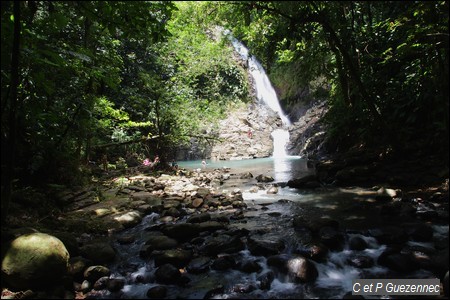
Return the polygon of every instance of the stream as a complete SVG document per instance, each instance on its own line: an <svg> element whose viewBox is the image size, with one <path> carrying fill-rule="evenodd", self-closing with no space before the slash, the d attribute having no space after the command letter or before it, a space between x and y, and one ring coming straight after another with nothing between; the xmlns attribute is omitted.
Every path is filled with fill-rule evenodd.
<svg viewBox="0 0 450 300"><path fill-rule="evenodd" d="M295 218L306 218L312 220L332 219L339 221L339 231L344 237L340 248L328 251L321 260L311 260L318 272L317 278L310 282L298 282L286 273L277 271L268 255L254 255L247 247L231 255L236 262L256 264L249 270L237 266L222 270L213 269L214 261L227 254L219 254L211 259L205 271L199 273L187 271L184 267L182 273L187 279L187 284L162 284L155 281L155 259L142 259L139 254L149 234L149 229L161 223L159 214L153 213L146 216L140 225L119 233L116 237L135 235L137 240L132 244L122 245L116 241L114 247L119 256L118 262L110 266L112 277L123 278L127 282L120 294L119 298L145 299L149 290L156 287L165 286L165 299L244 299L253 298L268 299L307 299L316 298L340 299L350 292L353 279L364 278L436 278L431 271L423 268L417 268L409 272L399 272L378 263L379 256L388 249L389 245L381 243L370 233L375 229L386 224L386 219L375 213L372 208L364 209L365 205L374 201L374 190L367 190L355 187L344 189L330 186L312 190L297 190L286 186L286 180L292 176L304 176L312 172L301 157L288 157L281 160L282 167L277 166L281 159L269 158L240 161L207 161L207 165L202 167L201 161L179 162L180 167L205 172L220 168L227 168L231 177L220 185L221 190L240 189L247 205L242 218L231 221L228 226L228 230L244 230L256 235L264 241L281 242L284 246L279 255L291 258L305 255L314 241L309 233L292 225ZM448 225L433 225L433 240L425 242L419 242L410 240L405 243L405 248L418 249L429 254L436 251L434 240L448 239ZM269 175L275 178L274 182L261 184L253 178L242 179L239 175L246 172ZM363 240L366 247L356 250L350 246L350 241L356 238ZM278 194L267 194L266 187L274 185L278 187ZM273 274L272 281L268 285L263 285L266 274ZM187 249L196 249L197 245L187 242L180 247ZM265 187L255 192L250 189L255 186ZM117 297L119 295L106 294L104 298ZM184 222L187 218L182 218L177 222ZM219 230L214 235L220 236ZM378 295L372 298L383 298Z"/></svg>

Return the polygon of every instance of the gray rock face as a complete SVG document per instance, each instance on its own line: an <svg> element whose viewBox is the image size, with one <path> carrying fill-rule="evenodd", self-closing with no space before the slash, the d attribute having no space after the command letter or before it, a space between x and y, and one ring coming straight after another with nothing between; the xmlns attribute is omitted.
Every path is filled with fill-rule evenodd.
<svg viewBox="0 0 450 300"><path fill-rule="evenodd" d="M276 113L264 105L252 103L248 108L232 112L228 118L220 122L219 137L222 141L215 144L212 148L210 158L217 160L236 160L257 158L268 157L272 155L273 149L273 141L271 137L272 131L282 126L281 120Z"/></svg>
<svg viewBox="0 0 450 300"><path fill-rule="evenodd" d="M57 237L42 233L32 233L20 236L11 242L2 261L2 278L12 286L22 289L52 285L60 281L63 276L67 274L69 263L69 254L63 243Z"/></svg>
<svg viewBox="0 0 450 300"><path fill-rule="evenodd" d="M290 135L290 142L287 148L289 154L294 155L300 155L306 157L317 158L324 149L322 149L324 141L326 129L325 126L321 120L328 110L326 103L324 102L316 103L309 108L304 110L303 114L300 117L289 129Z"/></svg>

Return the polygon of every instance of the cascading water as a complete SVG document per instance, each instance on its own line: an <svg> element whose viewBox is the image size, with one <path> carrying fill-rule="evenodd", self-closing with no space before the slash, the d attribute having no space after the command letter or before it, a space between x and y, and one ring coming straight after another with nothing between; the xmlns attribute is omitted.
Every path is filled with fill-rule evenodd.
<svg viewBox="0 0 450 300"><path fill-rule="evenodd" d="M236 51L239 53L243 60L248 61L249 70L254 81L258 100L263 102L279 115L284 126L287 127L291 125L290 121L283 111L280 105L275 91L264 69L258 60L253 56L249 57L247 48L235 38L231 37L231 41ZM273 155L274 158L283 158L287 157L286 150L286 146L289 141L289 132L284 129L277 129L272 132L274 148Z"/></svg>

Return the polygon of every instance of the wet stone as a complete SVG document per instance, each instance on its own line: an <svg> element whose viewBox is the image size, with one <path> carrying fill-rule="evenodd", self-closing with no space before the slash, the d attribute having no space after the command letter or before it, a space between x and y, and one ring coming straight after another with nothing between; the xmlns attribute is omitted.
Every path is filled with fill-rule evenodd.
<svg viewBox="0 0 450 300"><path fill-rule="evenodd" d="M211 263L211 259L208 257L199 257L194 259L193 259L186 268L188 272L195 274L203 273L209 270L209 267Z"/></svg>
<svg viewBox="0 0 450 300"><path fill-rule="evenodd" d="M226 255L227 256L222 256L215 259L211 266L212 269L221 271L233 268L236 266L236 262L234 258L232 256Z"/></svg>
<svg viewBox="0 0 450 300"><path fill-rule="evenodd" d="M363 250L367 248L367 243L364 239L359 236L351 236L349 240L349 246L350 250Z"/></svg>
<svg viewBox="0 0 450 300"><path fill-rule="evenodd" d="M146 296L151 299L161 299L166 297L167 293L167 288L164 286L156 286L151 288L147 291Z"/></svg>
<svg viewBox="0 0 450 300"><path fill-rule="evenodd" d="M164 264L159 267L155 272L155 274L157 282L160 282L166 284L175 284L179 283L181 278L181 274L178 268L170 264Z"/></svg>
<svg viewBox="0 0 450 300"><path fill-rule="evenodd" d="M374 261L371 257L360 255L353 257L348 259L347 261L349 264L358 268L370 268L374 265Z"/></svg>
<svg viewBox="0 0 450 300"><path fill-rule="evenodd" d="M259 281L260 282L259 287L262 290L269 290L271 286L271 284L275 278L275 275L273 271L266 271L257 277L257 281Z"/></svg>

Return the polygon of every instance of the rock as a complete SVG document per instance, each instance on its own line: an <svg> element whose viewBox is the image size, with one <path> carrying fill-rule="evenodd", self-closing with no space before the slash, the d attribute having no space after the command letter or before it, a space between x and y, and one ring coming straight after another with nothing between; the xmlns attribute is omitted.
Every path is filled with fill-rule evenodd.
<svg viewBox="0 0 450 300"><path fill-rule="evenodd" d="M394 198L400 195L401 193L401 191L399 190L390 189L390 188L381 187L381 188L377 190L377 194L380 195L386 195L392 198Z"/></svg>
<svg viewBox="0 0 450 300"><path fill-rule="evenodd" d="M358 255L348 259L347 261L349 264L358 268L371 268L374 264L374 262L372 258L368 256L362 255Z"/></svg>
<svg viewBox="0 0 450 300"><path fill-rule="evenodd" d="M248 283L239 283L235 285L231 288L232 291L238 293L245 293L243 294L249 293L255 290L256 288L253 284L246 282Z"/></svg>
<svg viewBox="0 0 450 300"><path fill-rule="evenodd" d="M428 221L429 220L433 220L438 218L438 214L435 207L432 203L428 202L422 202L417 205L417 207L416 216L421 219L424 220Z"/></svg>
<svg viewBox="0 0 450 300"><path fill-rule="evenodd" d="M222 253L235 253L239 251L244 250L245 246L241 239L237 236L231 236L227 234L223 234L216 237L211 237L207 239L202 247L200 247L200 250L210 256L216 255Z"/></svg>
<svg viewBox="0 0 450 300"><path fill-rule="evenodd" d="M194 208L197 208L203 205L204 201L202 198L197 198L193 199L191 206Z"/></svg>
<svg viewBox="0 0 450 300"><path fill-rule="evenodd" d="M87 293L90 289L91 291L92 285L88 280L84 280L81 284L80 289L83 293Z"/></svg>
<svg viewBox="0 0 450 300"><path fill-rule="evenodd" d="M212 269L221 271L236 267L236 262L232 256L228 255L223 255L225 256L221 256L214 260L214 261L211 266Z"/></svg>
<svg viewBox="0 0 450 300"><path fill-rule="evenodd" d="M405 273L414 271L418 269L419 267L414 261L410 255L411 254L404 254L396 251L392 249L387 249L380 255L377 262L378 264L389 268L395 271L400 272L405 272Z"/></svg>
<svg viewBox="0 0 450 300"><path fill-rule="evenodd" d="M100 264L112 262L116 256L116 254L114 250L110 244L105 242L92 242L94 243L87 244L79 248L82 256L92 261L96 264Z"/></svg>
<svg viewBox="0 0 450 300"><path fill-rule="evenodd" d="M130 244L134 242L136 238L134 234L129 234L127 235L120 236L117 238L117 242L120 244Z"/></svg>
<svg viewBox="0 0 450 300"><path fill-rule="evenodd" d="M339 229L339 222L333 219L328 218L307 220L303 217L299 216L295 216L293 220L293 224L296 229L301 229L305 228L310 230L313 234L319 234L319 231L324 227L329 227L334 229L337 230Z"/></svg>
<svg viewBox="0 0 450 300"><path fill-rule="evenodd" d="M93 287L94 290L102 290L107 288L107 284L109 280L109 278L108 276L104 276L102 277L101 277L94 282Z"/></svg>
<svg viewBox="0 0 450 300"><path fill-rule="evenodd" d="M274 181L274 178L270 176L266 175L263 175L261 174L255 177L255 179L259 182L270 182Z"/></svg>
<svg viewBox="0 0 450 300"><path fill-rule="evenodd" d="M304 177L291 180L289 180L286 185L292 188L299 188L297 189L304 188L316 188L321 186L317 176L315 175L309 175Z"/></svg>
<svg viewBox="0 0 450 300"><path fill-rule="evenodd" d="M225 289L223 285L218 285L208 290L205 294L203 298L204 299L212 299L215 295L224 293L225 291Z"/></svg>
<svg viewBox="0 0 450 300"><path fill-rule="evenodd" d="M113 218L121 224L126 228L134 227L142 221L142 217L140 212L136 211L130 211L132 212L128 212L120 216Z"/></svg>
<svg viewBox="0 0 450 300"><path fill-rule="evenodd" d="M412 240L420 242L428 242L432 240L433 236L433 230L431 226L424 224L405 224L404 228L407 233L411 238Z"/></svg>
<svg viewBox="0 0 450 300"><path fill-rule="evenodd" d="M382 244L400 244L406 242L407 238L407 235L403 229L399 227L393 226L386 226L382 227L373 229L369 229L369 234L377 239L378 242Z"/></svg>
<svg viewBox="0 0 450 300"><path fill-rule="evenodd" d="M162 253L155 256L155 266L157 267L166 264L170 264L179 268L182 268L186 266L190 261L192 257L192 251L190 250L176 249L170 249L172 250L167 250L162 252Z"/></svg>
<svg viewBox="0 0 450 300"><path fill-rule="evenodd" d="M197 194L197 195L201 197L201 198L205 198L206 196L210 194L210 189L206 188L201 188L203 187L199 188L198 187Z"/></svg>
<svg viewBox="0 0 450 300"><path fill-rule="evenodd" d="M92 262L80 256L76 256L78 257L71 257L69 260L69 267L68 274L76 281L77 281L81 282L84 277L84 272L88 266L92 264Z"/></svg>
<svg viewBox="0 0 450 300"><path fill-rule="evenodd" d="M212 232L215 231L220 230L225 228L226 227L222 224L216 221L209 221L205 222L199 223L199 231L203 232L206 231Z"/></svg>
<svg viewBox="0 0 450 300"><path fill-rule="evenodd" d="M356 250L360 251L366 249L368 245L366 241L362 238L359 236L351 236L349 240L349 249L352 250Z"/></svg>
<svg viewBox="0 0 450 300"><path fill-rule="evenodd" d="M376 200L381 202L386 201L391 201L397 194L395 190L382 187L378 191L377 189L377 194L375 197Z"/></svg>
<svg viewBox="0 0 450 300"><path fill-rule="evenodd" d="M249 179L253 178L253 176L251 172L243 172L245 173L241 173L239 177L241 179Z"/></svg>
<svg viewBox="0 0 450 300"><path fill-rule="evenodd" d="M315 243L317 244L312 244L309 246L305 248L297 250L296 253L300 254L305 257L317 262L325 262L329 249L324 245L320 243Z"/></svg>
<svg viewBox="0 0 450 300"><path fill-rule="evenodd" d="M110 270L106 267L99 265L95 265L97 266L91 266L87 268L84 272L84 275L85 279L92 283L93 282L95 282L102 277L107 277L111 274Z"/></svg>
<svg viewBox="0 0 450 300"><path fill-rule="evenodd" d="M63 243L57 237L42 233L31 233L20 236L12 241L7 247L2 262L2 279L12 286L21 289L37 287L41 288L45 286L54 286L61 282L62 278L67 274L69 266L69 254Z"/></svg>
<svg viewBox="0 0 450 300"><path fill-rule="evenodd" d="M259 239L255 237L249 237L248 240L248 247L251 253L256 256L262 255L263 256L267 256L276 254L280 253L282 249L284 249L285 246L283 241L281 240L274 241L270 240L263 239Z"/></svg>
<svg viewBox="0 0 450 300"><path fill-rule="evenodd" d="M107 281L106 288L111 292L117 292L119 291L123 288L125 284L125 280L122 278L111 278Z"/></svg>
<svg viewBox="0 0 450 300"><path fill-rule="evenodd" d="M329 226L323 226L319 231L319 237L322 243L327 246L330 250L337 250L339 251L343 249L344 238L343 234L334 228Z"/></svg>
<svg viewBox="0 0 450 300"><path fill-rule="evenodd" d="M181 216L181 211L174 207L170 207L169 209L162 211L164 212L160 215L163 217L167 216L171 216L175 218L177 218Z"/></svg>
<svg viewBox="0 0 450 300"><path fill-rule="evenodd" d="M208 257L202 256L194 259L189 263L186 269L187 269L187 271L193 274L196 274L203 273L209 270L209 267L211 263L211 259Z"/></svg>
<svg viewBox="0 0 450 300"><path fill-rule="evenodd" d="M149 289L146 294L148 298L153 299L162 299L166 297L167 293L167 288L164 286L156 286Z"/></svg>
<svg viewBox="0 0 450 300"><path fill-rule="evenodd" d="M145 243L145 245L148 245L152 247L152 249L159 250L165 250L174 248L179 244L176 240L171 238L164 235L157 235L149 237Z"/></svg>
<svg viewBox="0 0 450 300"><path fill-rule="evenodd" d="M75 257L79 255L79 247L78 242L76 238L73 234L65 232L52 232L51 235L52 235L59 239L64 245L68 251L70 256L71 257Z"/></svg>
<svg viewBox="0 0 450 300"><path fill-rule="evenodd" d="M166 264L162 265L155 271L156 281L165 284L178 284L181 278L181 274L178 268L170 264Z"/></svg>
<svg viewBox="0 0 450 300"><path fill-rule="evenodd" d="M175 239L179 241L187 241L199 235L200 229L199 224L195 223L179 223L177 224L170 224L166 226L161 229L164 234Z"/></svg>
<svg viewBox="0 0 450 300"><path fill-rule="evenodd" d="M252 260L247 260L243 262L239 265L239 270L246 273L252 273L256 272L257 273L261 271L262 270L262 266L255 260L254 259Z"/></svg>
<svg viewBox="0 0 450 300"><path fill-rule="evenodd" d="M151 246L147 245L142 245L139 251L139 257L141 257L143 259L149 258L153 249Z"/></svg>
<svg viewBox="0 0 450 300"><path fill-rule="evenodd" d="M313 262L305 258L301 257L291 258L287 263L288 273L293 276L295 281L303 283L312 282L318 277L318 272Z"/></svg>
<svg viewBox="0 0 450 300"><path fill-rule="evenodd" d="M185 221L188 223L200 223L205 222L211 220L211 215L208 213L199 213L201 214L192 215Z"/></svg>
<svg viewBox="0 0 450 300"><path fill-rule="evenodd" d="M273 186L269 188L266 193L269 194L277 194L278 192L278 187L274 186Z"/></svg>
<svg viewBox="0 0 450 300"><path fill-rule="evenodd" d="M257 277L257 281L259 281L259 288L262 290L269 290L271 285L271 284L275 278L275 275L273 271L266 271Z"/></svg>
<svg viewBox="0 0 450 300"><path fill-rule="evenodd" d="M257 193L259 189L259 187L258 186L255 186L251 187L248 191L251 193Z"/></svg>

